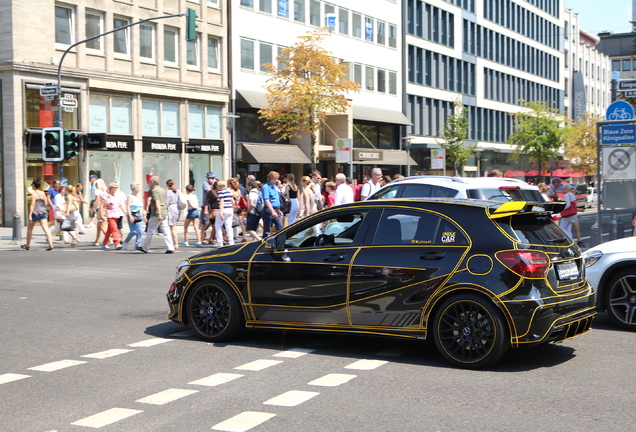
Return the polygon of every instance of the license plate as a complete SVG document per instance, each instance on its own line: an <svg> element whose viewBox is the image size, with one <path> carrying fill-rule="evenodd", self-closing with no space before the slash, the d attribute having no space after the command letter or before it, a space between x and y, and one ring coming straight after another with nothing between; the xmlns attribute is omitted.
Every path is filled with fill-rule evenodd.
<svg viewBox="0 0 636 432"><path fill-rule="evenodd" d="M565 263L557 264L557 271L560 279L572 278L578 276L579 272L577 265L574 261L570 261Z"/></svg>

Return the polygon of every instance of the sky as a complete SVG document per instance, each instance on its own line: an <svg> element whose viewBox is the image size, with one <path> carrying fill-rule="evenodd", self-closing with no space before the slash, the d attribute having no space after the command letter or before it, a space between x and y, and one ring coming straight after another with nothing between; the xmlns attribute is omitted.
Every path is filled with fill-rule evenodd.
<svg viewBox="0 0 636 432"><path fill-rule="evenodd" d="M565 7L579 14L579 20L581 28L590 33L595 35L600 32L604 31L608 31L616 33L626 33L631 31L632 9L632 0L565 0Z"/></svg>

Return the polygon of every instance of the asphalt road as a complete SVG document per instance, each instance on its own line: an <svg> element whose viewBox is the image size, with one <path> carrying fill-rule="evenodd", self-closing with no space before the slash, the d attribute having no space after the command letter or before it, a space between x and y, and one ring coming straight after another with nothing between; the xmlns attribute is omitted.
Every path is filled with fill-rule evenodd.
<svg viewBox="0 0 636 432"><path fill-rule="evenodd" d="M587 209L583 212L579 209L578 217L580 222L582 238L586 246L584 249L588 249L592 245L599 243L592 238L591 239L592 234L597 235L592 231L592 226L597 223L597 212L595 208L591 209ZM611 215L607 214L602 214L601 223L603 235L602 238L604 243L605 242L615 238L614 236L617 231L616 226L612 221ZM631 224L633 218L631 213L620 213L615 216L615 221L621 221L623 226L623 237L632 236L634 228Z"/></svg>
<svg viewBox="0 0 636 432"><path fill-rule="evenodd" d="M592 332L562 344L512 351L499 363L489 370L469 371L450 368L428 344L365 337L279 332L249 332L235 343L211 344L197 340L188 329L167 321L165 295L179 260L197 251L193 248L165 256L159 248L148 254L81 247L47 251L0 250L0 324L0 431L7 431L162 431L249 430L255 432L306 431L530 431L634 431L636 426L632 405L634 381L631 372L636 352L633 333L615 330L601 314Z"/></svg>

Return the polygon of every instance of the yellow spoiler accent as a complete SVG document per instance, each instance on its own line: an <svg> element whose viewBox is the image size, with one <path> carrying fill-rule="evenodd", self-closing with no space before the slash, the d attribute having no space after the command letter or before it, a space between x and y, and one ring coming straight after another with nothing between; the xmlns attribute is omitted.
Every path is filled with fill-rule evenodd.
<svg viewBox="0 0 636 432"><path fill-rule="evenodd" d="M506 217L511 216L521 211L525 208L527 203L524 201L509 201L502 204L493 212L488 216L492 219Z"/></svg>

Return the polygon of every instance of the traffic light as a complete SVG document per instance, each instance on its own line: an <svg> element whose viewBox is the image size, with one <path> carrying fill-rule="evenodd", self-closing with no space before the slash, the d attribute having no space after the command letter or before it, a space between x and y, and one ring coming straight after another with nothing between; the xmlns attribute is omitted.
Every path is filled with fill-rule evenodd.
<svg viewBox="0 0 636 432"><path fill-rule="evenodd" d="M197 15L194 9L190 8L187 8L186 19L186 41L196 41L196 29L198 26L196 23Z"/></svg>
<svg viewBox="0 0 636 432"><path fill-rule="evenodd" d="M74 132L69 130L64 130L64 160L70 160L79 154L80 144L80 136Z"/></svg>
<svg viewBox="0 0 636 432"><path fill-rule="evenodd" d="M44 161L53 162L59 162L64 160L64 151L63 136L64 132L62 128L58 127L47 127L42 129L42 157Z"/></svg>

